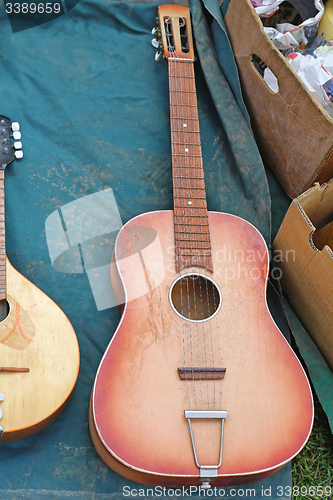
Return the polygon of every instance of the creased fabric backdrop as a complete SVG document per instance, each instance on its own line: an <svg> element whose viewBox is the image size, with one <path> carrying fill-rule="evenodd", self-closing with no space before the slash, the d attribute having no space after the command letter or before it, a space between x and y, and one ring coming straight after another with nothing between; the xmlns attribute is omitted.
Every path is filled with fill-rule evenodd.
<svg viewBox="0 0 333 500"><path fill-rule="evenodd" d="M94 378L100 360L119 321L117 307L98 311L86 272L69 273L56 271L51 264L44 223L51 214L77 199L112 188L123 224L141 212L172 208L172 197L167 64L163 61L155 62L151 39L157 8L154 4L123 3L106 0L81 0L70 12L48 23L13 34L3 4L0 8L0 25L3 42L0 63L1 77L0 112L21 123L24 159L9 166L6 171L7 254L13 266L54 300L68 316L77 334L81 355L80 373L70 404L56 421L42 432L20 441L0 444L1 477L0 498L4 500L69 498L82 499L123 498L123 486L141 487L118 476L100 460L91 442L88 427L88 405ZM271 231L271 207L267 177L249 126L249 120L241 96L237 73L218 3L214 0L192 0L191 10L199 58L195 65L204 165L209 210L229 212L244 217L257 227L269 243ZM262 498L263 490L271 487L271 498L290 498L290 465L256 486L256 498ZM288 330L276 296L272 290L270 299L276 320L287 336ZM283 193L279 191L277 221L288 205ZM271 184L277 194L279 188L272 177Z"/></svg>

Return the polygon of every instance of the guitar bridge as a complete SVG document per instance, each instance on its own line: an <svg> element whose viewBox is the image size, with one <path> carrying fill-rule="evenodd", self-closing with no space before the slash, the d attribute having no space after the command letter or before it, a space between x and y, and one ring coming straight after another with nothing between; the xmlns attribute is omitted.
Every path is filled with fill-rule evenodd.
<svg viewBox="0 0 333 500"><path fill-rule="evenodd" d="M184 367L186 368L178 368L178 372L180 380L222 380L224 377L226 372L226 368L196 368L188 367L190 368Z"/></svg>
<svg viewBox="0 0 333 500"><path fill-rule="evenodd" d="M227 411L193 411L189 410L184 412L185 416L188 420L194 456L196 465L199 469L200 474L199 481L203 483L203 487L208 488L210 487L209 482L215 480L218 476L218 470L222 463L223 438L224 430L224 421L227 417L228 413ZM191 422L191 419L221 419L221 437L220 446L219 461L217 465L205 465L199 464L194 439Z"/></svg>

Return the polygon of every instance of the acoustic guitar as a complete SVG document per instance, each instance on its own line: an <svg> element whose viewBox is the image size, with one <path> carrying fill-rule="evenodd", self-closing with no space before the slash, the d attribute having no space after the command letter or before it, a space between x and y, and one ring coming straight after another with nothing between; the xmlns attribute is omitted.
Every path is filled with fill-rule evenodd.
<svg viewBox="0 0 333 500"><path fill-rule="evenodd" d="M111 277L116 295L124 294L124 307L120 323L100 363L92 391L90 409L90 432L96 450L109 467L127 479L146 484L173 487L181 485L234 485L260 480L279 470L299 452L309 437L313 420L313 402L308 380L300 363L272 318L266 303L266 291L269 261L267 247L258 230L246 221L234 215L207 211L198 117L194 70L194 56L189 9L174 5L163 5L158 10L164 58L168 60L170 102L174 210L142 214L129 221L117 235Z"/></svg>
<svg viewBox="0 0 333 500"><path fill-rule="evenodd" d="M69 399L77 379L79 366L79 351L77 339L71 323L59 307L39 289L13 268L6 255L5 240L4 172L6 167L14 160L23 156L20 141L15 141L12 147L11 138L20 139L19 124L16 122L11 125L9 118L0 115L0 282L0 437L0 443L28 436L42 429L52 422L64 408Z"/></svg>

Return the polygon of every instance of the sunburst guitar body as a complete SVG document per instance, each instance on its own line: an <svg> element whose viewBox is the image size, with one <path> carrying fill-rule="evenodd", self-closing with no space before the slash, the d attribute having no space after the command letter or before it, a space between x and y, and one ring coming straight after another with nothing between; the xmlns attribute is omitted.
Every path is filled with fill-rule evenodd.
<svg viewBox="0 0 333 500"><path fill-rule="evenodd" d="M13 268L6 257L5 246L4 179L4 169L14 158L10 140L10 119L0 115L1 136L0 153L0 196L2 200L0 211L0 359L0 443L29 436L42 429L52 422L64 408L69 399L77 379L79 367L79 351L77 339L71 323L59 307L38 288ZM14 138L20 135L17 130L17 122L12 125ZM22 153L18 149L16 157L21 157ZM15 147L21 144L16 142Z"/></svg>
<svg viewBox="0 0 333 500"><path fill-rule="evenodd" d="M233 215L207 211L203 176L194 79L189 9L171 5L159 7L160 28L164 47L164 55L169 64L174 210L148 213L134 218L123 227L117 238L111 272L113 289L124 307L120 323L100 363L92 392L89 417L92 440L99 454L108 466L124 477L144 484L174 487L182 485L235 485L260 480L279 470L302 449L311 432L313 417L313 402L308 380L299 361L273 320L266 303L266 291L269 261L267 247L261 235L250 223Z"/></svg>

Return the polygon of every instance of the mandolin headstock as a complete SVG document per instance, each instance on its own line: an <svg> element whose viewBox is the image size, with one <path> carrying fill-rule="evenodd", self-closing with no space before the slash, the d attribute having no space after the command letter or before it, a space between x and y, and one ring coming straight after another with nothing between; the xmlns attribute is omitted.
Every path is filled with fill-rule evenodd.
<svg viewBox="0 0 333 500"><path fill-rule="evenodd" d="M192 32L190 12L187 7L176 5L163 5L158 7L158 26L153 30L153 34L157 35L156 43L155 47L163 50L163 58L168 59L185 60L194 61L194 50ZM156 53L159 54L160 50Z"/></svg>
<svg viewBox="0 0 333 500"><path fill-rule="evenodd" d="M6 116L0 115L0 170L4 170L10 163L16 159L21 159L23 156L21 138L20 127L18 122L11 123L10 119ZM12 138L15 141L12 145Z"/></svg>

